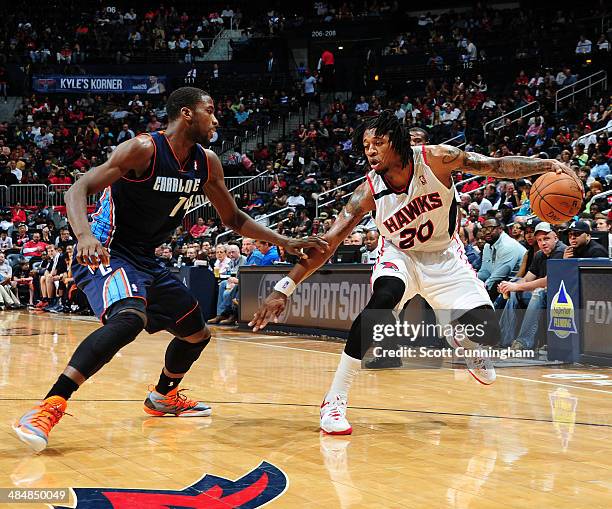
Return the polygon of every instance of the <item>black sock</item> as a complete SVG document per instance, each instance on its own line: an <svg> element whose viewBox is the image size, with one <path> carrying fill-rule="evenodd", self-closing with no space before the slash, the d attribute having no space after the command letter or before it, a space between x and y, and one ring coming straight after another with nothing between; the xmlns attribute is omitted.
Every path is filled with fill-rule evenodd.
<svg viewBox="0 0 612 509"><path fill-rule="evenodd" d="M165 395L172 390L173 390L179 385L182 380L182 377L178 378L173 378L166 376L162 369L160 376L159 381L155 388L158 393Z"/></svg>
<svg viewBox="0 0 612 509"><path fill-rule="evenodd" d="M58 379L49 392L45 397L46 399L52 396L60 396L65 399L68 400L71 396L79 387L79 385L66 375L61 374Z"/></svg>

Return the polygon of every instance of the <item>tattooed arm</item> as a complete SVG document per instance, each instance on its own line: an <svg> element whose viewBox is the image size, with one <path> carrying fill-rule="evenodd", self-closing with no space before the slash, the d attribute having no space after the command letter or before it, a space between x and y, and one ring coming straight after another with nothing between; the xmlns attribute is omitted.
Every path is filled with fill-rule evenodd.
<svg viewBox="0 0 612 509"><path fill-rule="evenodd" d="M322 238L328 242L324 251L312 249L308 252L308 258L302 260L292 268L288 276L297 285L309 276L324 264L332 255L340 244L353 230L367 213L375 209L375 203L368 182L364 182L355 190L346 206L342 210L330 229ZM285 307L288 299L286 295L278 291L274 290L262 304L249 325L256 331L265 327L268 322L273 321L281 314Z"/></svg>
<svg viewBox="0 0 612 509"><path fill-rule="evenodd" d="M442 177L447 181L453 171L464 171L476 175L490 176L509 180L513 180L550 171L558 173L564 172L576 179L575 173L568 167L554 159L541 159L518 156L510 156L498 158L489 157L473 152L465 152L455 147L448 145L436 145L426 147L427 157L430 166L437 176Z"/></svg>

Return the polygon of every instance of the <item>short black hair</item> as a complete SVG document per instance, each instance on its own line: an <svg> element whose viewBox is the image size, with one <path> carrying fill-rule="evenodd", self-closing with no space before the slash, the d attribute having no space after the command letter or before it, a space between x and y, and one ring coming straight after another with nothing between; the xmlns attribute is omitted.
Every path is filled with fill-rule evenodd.
<svg viewBox="0 0 612 509"><path fill-rule="evenodd" d="M425 129L418 127L413 127L409 129L409 134L415 133L419 133L425 142L429 142L429 134Z"/></svg>
<svg viewBox="0 0 612 509"><path fill-rule="evenodd" d="M376 136L381 136L388 135L390 143L393 148L399 155L403 166L406 166L409 162L413 162L413 152L410 143L410 134L408 129L400 123L398 119L391 110L384 110L381 114L366 120L359 125L354 132L353 140L353 147L360 152L364 151L363 139L366 130L374 129Z"/></svg>
<svg viewBox="0 0 612 509"><path fill-rule="evenodd" d="M496 217L492 216L494 217L486 217L485 222L488 221L493 221L495 222L495 226L498 227L505 228L505 224Z"/></svg>
<svg viewBox="0 0 612 509"><path fill-rule="evenodd" d="M198 102L202 101L203 97L210 97L210 94L199 88L193 87L181 87L172 92L167 100L166 109L168 121L172 121L178 118L183 107L187 107L193 110Z"/></svg>

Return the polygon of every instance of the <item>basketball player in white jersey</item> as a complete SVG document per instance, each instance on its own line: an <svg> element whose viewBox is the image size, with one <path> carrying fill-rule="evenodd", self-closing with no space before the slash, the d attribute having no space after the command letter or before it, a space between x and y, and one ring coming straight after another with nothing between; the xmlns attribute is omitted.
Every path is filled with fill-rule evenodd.
<svg viewBox="0 0 612 509"><path fill-rule="evenodd" d="M328 434L350 434L353 430L346 417L348 391L360 367L361 360L368 347L372 317L365 311L376 310L376 320L394 322L393 310L401 310L404 303L418 293L437 311L457 309L460 314L451 318L458 324L484 325L485 334L478 342L490 346L497 345L500 339L499 326L488 294L467 261L462 244L457 235L457 217L458 199L451 176L452 172L460 170L474 174L512 180L549 171L566 172L571 175L571 170L555 160L546 160L515 156L492 158L445 145L411 147L409 133L391 112L386 111L366 121L356 131L353 145L358 150L363 148L370 167L366 181L358 187L324 238L329 244L326 253L311 252L309 258L294 266L288 276L279 281L249 324L257 331L279 316L296 286L325 263L339 245L368 212L375 211L376 224L383 238L382 254L373 269L371 300L354 322L332 384L321 405L321 429ZM475 358L466 356L465 360L469 370L476 380L487 386L495 380L495 371L490 360L485 356ZM453 347L460 346L453 338L447 338Z"/></svg>

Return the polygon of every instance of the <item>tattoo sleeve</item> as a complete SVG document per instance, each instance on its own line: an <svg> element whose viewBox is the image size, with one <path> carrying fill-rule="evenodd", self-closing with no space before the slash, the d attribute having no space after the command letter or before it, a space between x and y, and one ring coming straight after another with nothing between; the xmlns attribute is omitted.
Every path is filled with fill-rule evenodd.
<svg viewBox="0 0 612 509"><path fill-rule="evenodd" d="M464 152L454 147L444 146L443 150L442 161L447 167L451 165L451 171L466 171L477 175L490 176L513 180L532 175L540 174L551 170L553 164L551 160L534 159L521 156L510 156L498 158L489 157L473 152Z"/></svg>

